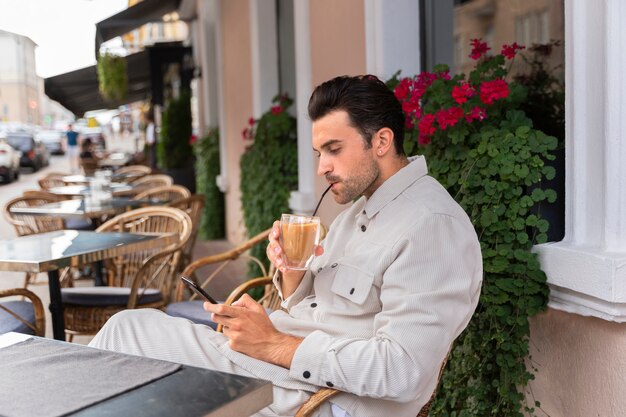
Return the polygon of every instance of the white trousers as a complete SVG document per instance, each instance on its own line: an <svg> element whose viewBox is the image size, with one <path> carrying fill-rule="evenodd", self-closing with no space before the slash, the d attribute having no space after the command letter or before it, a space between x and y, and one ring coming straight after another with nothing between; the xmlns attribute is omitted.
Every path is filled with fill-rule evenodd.
<svg viewBox="0 0 626 417"><path fill-rule="evenodd" d="M287 369L254 359L231 350L228 346L228 338L207 326L195 324L188 320L169 316L159 310L147 309L126 310L112 317L90 343L91 347L137 355L199 367L212 369L223 372L267 380L273 383L273 391L274 403L253 416L258 417L272 417L293 416L299 407L318 387L313 386L291 378ZM317 416L350 417L345 411L333 404L328 403L319 408Z"/></svg>

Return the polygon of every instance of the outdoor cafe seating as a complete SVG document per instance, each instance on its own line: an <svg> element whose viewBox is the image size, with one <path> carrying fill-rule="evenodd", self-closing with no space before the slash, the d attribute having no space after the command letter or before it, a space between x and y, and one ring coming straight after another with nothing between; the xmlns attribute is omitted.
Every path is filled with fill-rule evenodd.
<svg viewBox="0 0 626 417"><path fill-rule="evenodd" d="M96 232L106 232L176 234L177 238L175 243L164 248L152 248L128 253L112 257L104 261L106 286L62 288L61 293L64 309L65 330L71 340L73 335L91 335L97 333L107 320L114 314L125 309L142 308L164 308L168 303L174 286L175 274L180 261L182 248L190 237L192 229L191 218L180 209L158 206L132 210L114 217L99 227Z"/></svg>

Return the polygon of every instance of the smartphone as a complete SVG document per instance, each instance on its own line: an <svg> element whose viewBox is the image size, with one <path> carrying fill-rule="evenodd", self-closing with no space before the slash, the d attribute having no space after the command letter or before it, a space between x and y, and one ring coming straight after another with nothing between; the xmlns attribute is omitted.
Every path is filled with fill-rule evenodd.
<svg viewBox="0 0 626 417"><path fill-rule="evenodd" d="M206 291L186 276L180 275L180 278L183 282L186 285L192 290L207 301L213 304L219 304L216 300L211 297Z"/></svg>

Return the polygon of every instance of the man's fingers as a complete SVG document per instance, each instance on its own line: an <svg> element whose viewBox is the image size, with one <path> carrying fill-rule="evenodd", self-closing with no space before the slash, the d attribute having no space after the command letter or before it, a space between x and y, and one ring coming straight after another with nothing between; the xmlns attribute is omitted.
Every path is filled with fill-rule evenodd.
<svg viewBox="0 0 626 417"><path fill-rule="evenodd" d="M323 246L317 245L314 250L315 256L321 256L324 252Z"/></svg>

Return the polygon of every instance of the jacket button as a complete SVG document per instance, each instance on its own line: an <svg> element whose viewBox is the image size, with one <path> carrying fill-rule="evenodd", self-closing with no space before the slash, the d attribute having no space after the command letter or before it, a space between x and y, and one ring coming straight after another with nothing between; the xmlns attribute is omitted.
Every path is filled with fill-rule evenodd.
<svg viewBox="0 0 626 417"><path fill-rule="evenodd" d="M317 303L312 303L309 305L313 308L317 307Z"/></svg>
<svg viewBox="0 0 626 417"><path fill-rule="evenodd" d="M326 385L331 388L335 385L331 382L326 382Z"/></svg>
<svg viewBox="0 0 626 417"><path fill-rule="evenodd" d="M303 377L307 379L310 378L311 375L309 371L305 371L303 374Z"/></svg>
<svg viewBox="0 0 626 417"><path fill-rule="evenodd" d="M349 293L350 293L350 295L354 294L355 290L355 288L352 288Z"/></svg>
<svg viewBox="0 0 626 417"><path fill-rule="evenodd" d="M362 232L365 232L366 231L366 227L367 226L363 225L361 227Z"/></svg>
<svg viewBox="0 0 626 417"><path fill-rule="evenodd" d="M321 267L320 266L317 270L317 273L321 272L323 268Z"/></svg>
<svg viewBox="0 0 626 417"><path fill-rule="evenodd" d="M337 267L338 264L337 263L333 263L331 266L331 268L333 268Z"/></svg>

